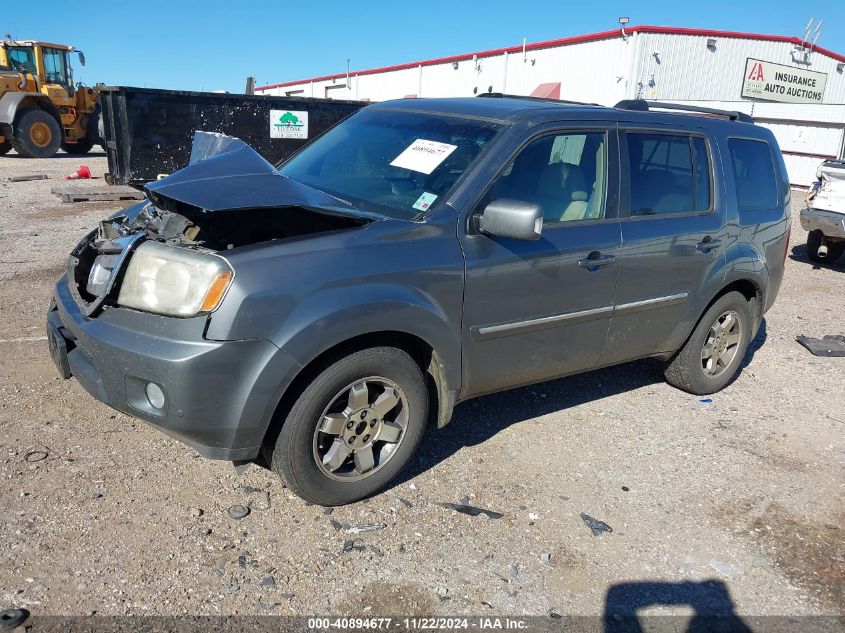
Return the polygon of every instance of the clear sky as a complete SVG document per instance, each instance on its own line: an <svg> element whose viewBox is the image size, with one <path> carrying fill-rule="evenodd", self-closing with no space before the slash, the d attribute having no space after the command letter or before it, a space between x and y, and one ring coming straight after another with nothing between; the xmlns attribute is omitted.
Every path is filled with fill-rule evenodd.
<svg viewBox="0 0 845 633"><path fill-rule="evenodd" d="M0 37L9 32L18 39L37 39L71 44L85 51L87 66L81 69L74 55L75 79L86 82L178 89L243 91L246 77L253 74L261 85L345 71L348 57L354 70L519 44L524 36L532 42L617 28L619 16L629 16L632 24L693 27L800 36L809 17L824 20L818 44L845 54L845 1L797 2L793 0L624 2L614 0L569 2L558 0L517 1L363 0L340 2L333 0L288 0L272 2L241 0L190 2L178 0L88 0L82 4L56 0L8 0L0 11Z"/></svg>

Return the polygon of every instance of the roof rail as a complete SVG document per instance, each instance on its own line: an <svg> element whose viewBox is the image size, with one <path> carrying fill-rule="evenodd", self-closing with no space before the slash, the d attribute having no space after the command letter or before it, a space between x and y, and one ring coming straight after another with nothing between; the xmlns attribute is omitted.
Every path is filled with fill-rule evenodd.
<svg viewBox="0 0 845 633"><path fill-rule="evenodd" d="M623 100L614 105L617 109L638 111L663 110L672 110L695 113L713 116L717 116L748 123L753 123L752 117L747 114L737 111L731 111L697 106L667 102L660 102L637 99Z"/></svg>
<svg viewBox="0 0 845 633"><path fill-rule="evenodd" d="M597 106L600 104L593 103L556 99L548 97L540 97L524 95L509 94L498 92L488 92L476 95L479 98L510 98L526 100L547 102L564 104Z"/></svg>

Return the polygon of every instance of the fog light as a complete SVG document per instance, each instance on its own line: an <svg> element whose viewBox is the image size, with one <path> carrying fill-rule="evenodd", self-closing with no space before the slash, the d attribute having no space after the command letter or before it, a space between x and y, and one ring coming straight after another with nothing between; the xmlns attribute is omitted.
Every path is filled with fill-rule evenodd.
<svg viewBox="0 0 845 633"><path fill-rule="evenodd" d="M145 391L149 403L154 407L160 409L164 407L165 401L165 396L163 390L156 384L151 382L146 384Z"/></svg>

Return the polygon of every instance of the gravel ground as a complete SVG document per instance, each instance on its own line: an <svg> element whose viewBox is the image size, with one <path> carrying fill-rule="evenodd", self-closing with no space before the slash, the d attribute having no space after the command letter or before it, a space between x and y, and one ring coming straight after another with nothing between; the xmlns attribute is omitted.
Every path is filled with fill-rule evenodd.
<svg viewBox="0 0 845 633"><path fill-rule="evenodd" d="M209 461L143 423L94 402L75 381L60 381L47 353L42 324L52 285L73 245L118 203L61 204L49 189L84 162L100 177L107 167L103 154L26 161L12 154L0 158L0 181L13 174L47 173L51 180L0 184L0 608L25 607L35 614L599 614L644 582L712 612L734 610L741 615L843 614L845 570L845 422L844 359L815 358L795 342L795 335L845 334L845 263L818 268L807 261L797 212L802 194L795 195L793 238L784 285L736 381L708 403L665 385L657 362L644 361L478 399L460 405L449 428L429 433L410 469L388 491L365 502L331 510L309 506L288 492L273 474L254 465L239 475L228 462ZM438 504L463 501L504 514L499 519L465 516ZM581 512L606 522L614 531L594 536L580 517ZM228 507L248 504L252 513L239 521L227 516ZM353 535L348 526L383 524L383 529Z"/></svg>

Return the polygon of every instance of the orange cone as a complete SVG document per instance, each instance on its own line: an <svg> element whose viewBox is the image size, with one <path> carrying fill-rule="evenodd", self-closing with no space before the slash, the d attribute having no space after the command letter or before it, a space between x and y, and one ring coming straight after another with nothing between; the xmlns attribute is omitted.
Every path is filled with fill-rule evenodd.
<svg viewBox="0 0 845 633"><path fill-rule="evenodd" d="M89 167L86 165L82 165L75 173L65 176L66 180L86 179L90 179L92 176Z"/></svg>

